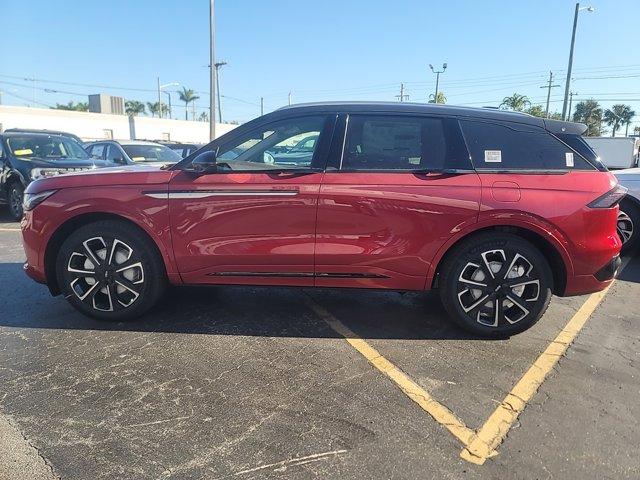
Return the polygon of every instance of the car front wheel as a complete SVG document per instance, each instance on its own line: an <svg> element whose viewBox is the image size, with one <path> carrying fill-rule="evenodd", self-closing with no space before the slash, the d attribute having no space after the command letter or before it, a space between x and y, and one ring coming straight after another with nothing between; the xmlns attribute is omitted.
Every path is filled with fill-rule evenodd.
<svg viewBox="0 0 640 480"><path fill-rule="evenodd" d="M65 296L76 309L85 314L99 319L116 321L127 320L140 316L153 306L162 294L166 281L162 260L148 237L136 227L117 221L101 221L80 227L67 238L61 247L57 257L56 269L58 284Z"/></svg>
<svg viewBox="0 0 640 480"><path fill-rule="evenodd" d="M9 212L12 218L16 220L20 220L23 214L23 201L24 189L21 184L15 181L9 186L8 197L8 202Z"/></svg>
<svg viewBox="0 0 640 480"><path fill-rule="evenodd" d="M547 309L552 293L552 274L547 261L538 249L524 239L514 235L497 232L477 235L464 242L448 255L441 270L440 295L446 311L458 325L477 335L503 337L519 333L529 328L537 322Z"/></svg>

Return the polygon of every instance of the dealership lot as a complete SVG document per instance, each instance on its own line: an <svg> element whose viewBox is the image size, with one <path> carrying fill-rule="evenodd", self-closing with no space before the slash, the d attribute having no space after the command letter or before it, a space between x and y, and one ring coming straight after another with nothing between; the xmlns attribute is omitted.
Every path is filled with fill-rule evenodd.
<svg viewBox="0 0 640 480"><path fill-rule="evenodd" d="M637 446L640 442L640 379L637 371L640 348L637 302L640 291L640 260L631 261L557 365L515 423L494 457L479 466L460 458L464 445L385 374L334 329L343 327L385 359L473 431L480 429L512 388L581 307L588 297L555 298L543 320L529 331L508 340L479 340L450 325L435 294L236 287L172 289L162 304L139 322L110 324L90 320L25 277L18 224L9 222L3 210L0 214L0 406L4 421L19 434L12 437L31 453L32 467L62 478L506 478L638 478ZM1 475L12 463L0 462ZM17 450L7 439L2 446Z"/></svg>

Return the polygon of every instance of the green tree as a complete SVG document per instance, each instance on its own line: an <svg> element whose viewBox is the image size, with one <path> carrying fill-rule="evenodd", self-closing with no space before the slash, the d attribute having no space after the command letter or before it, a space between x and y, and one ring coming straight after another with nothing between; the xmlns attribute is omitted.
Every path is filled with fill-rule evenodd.
<svg viewBox="0 0 640 480"><path fill-rule="evenodd" d="M522 112L532 104L527 96L515 93L510 96L504 97L502 103L500 104L500 108L512 110Z"/></svg>
<svg viewBox="0 0 640 480"><path fill-rule="evenodd" d="M209 116L207 112L201 112L201 113L198 118L199 121L204 122L208 122L209 120Z"/></svg>
<svg viewBox="0 0 640 480"><path fill-rule="evenodd" d="M607 125L612 127L612 137L615 137L615 134L618 129L627 122L630 113L632 112L630 107L628 105L620 104L614 104L611 109L605 110L603 118L604 121Z"/></svg>
<svg viewBox="0 0 640 480"><path fill-rule="evenodd" d="M429 103L446 104L447 99L445 95L442 91L439 91L436 98L434 100L434 95L432 94L429 95L430 98L428 102Z"/></svg>
<svg viewBox="0 0 640 480"><path fill-rule="evenodd" d="M163 115L169 112L169 109L167 105L163 103L159 104L159 102L147 102L147 107L149 111L152 115L152 117L155 117L156 115L160 116L160 112L162 112L162 116Z"/></svg>
<svg viewBox="0 0 640 480"><path fill-rule="evenodd" d="M532 105L532 106L528 108L525 112L526 113L533 116L537 117L546 118L546 113L544 108L540 105Z"/></svg>
<svg viewBox="0 0 640 480"><path fill-rule="evenodd" d="M181 91L178 92L180 100L185 103L185 120L188 120L187 112L189 103L191 103L200 98L196 96L194 90L183 87ZM195 112L194 114L194 121L195 119Z"/></svg>
<svg viewBox="0 0 640 480"><path fill-rule="evenodd" d="M146 113L145 105L143 102L132 100L125 102L125 111L128 116L135 116Z"/></svg>
<svg viewBox="0 0 640 480"><path fill-rule="evenodd" d="M593 99L582 101L576 104L573 117L573 122L580 122L586 124L588 128L586 132L587 136L600 136L602 133L602 127L601 125L603 117L603 113L602 109L597 101Z"/></svg>
<svg viewBox="0 0 640 480"><path fill-rule="evenodd" d="M70 111L88 111L89 109L88 103L82 102L75 103L72 101L70 101L66 104L62 104L56 103L56 107L50 107L53 109L65 110Z"/></svg>
<svg viewBox="0 0 640 480"><path fill-rule="evenodd" d="M628 133L629 127L632 121L635 116L635 111L631 110L631 108L629 105L625 105L625 108L622 116L623 118L623 123L625 126L625 136L628 136Z"/></svg>

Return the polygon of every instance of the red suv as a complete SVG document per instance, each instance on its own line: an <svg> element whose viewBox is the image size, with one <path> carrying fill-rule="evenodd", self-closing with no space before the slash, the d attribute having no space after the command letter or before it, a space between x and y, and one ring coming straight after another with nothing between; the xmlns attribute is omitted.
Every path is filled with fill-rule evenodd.
<svg viewBox="0 0 640 480"><path fill-rule="evenodd" d="M529 328L543 315L552 294L566 296L603 290L617 273L621 243L616 233L617 205L624 192L581 137L586 126L494 110L400 103L325 103L286 107L240 126L169 169L150 166L107 169L40 180L28 185L22 226L27 274L57 294L63 294L77 310L100 319L121 320L140 316L159 300L167 283L175 285L218 284L282 285L311 287L347 287L410 290L437 289L449 316L463 327L481 335L511 335ZM309 136L317 138L304 154L283 155Z"/></svg>

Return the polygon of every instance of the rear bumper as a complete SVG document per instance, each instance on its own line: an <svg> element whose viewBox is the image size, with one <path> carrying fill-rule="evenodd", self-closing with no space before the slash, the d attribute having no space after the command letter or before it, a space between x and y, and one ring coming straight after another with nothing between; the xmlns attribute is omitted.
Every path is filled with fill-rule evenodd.
<svg viewBox="0 0 640 480"><path fill-rule="evenodd" d="M592 275L580 275L574 276L568 279L566 288L563 296L572 296L588 294L600 291L608 287L616 276L618 272L621 262L619 255L616 255Z"/></svg>

